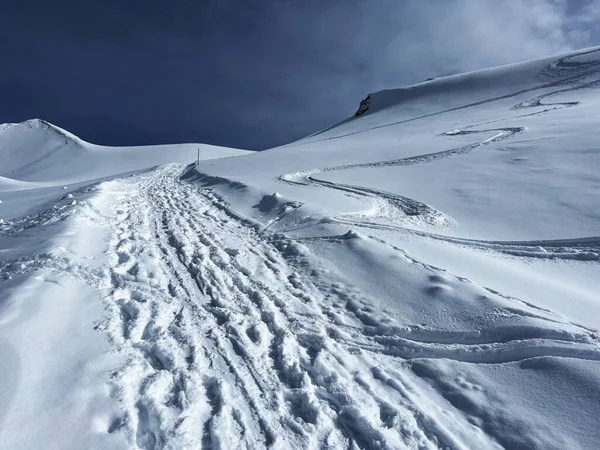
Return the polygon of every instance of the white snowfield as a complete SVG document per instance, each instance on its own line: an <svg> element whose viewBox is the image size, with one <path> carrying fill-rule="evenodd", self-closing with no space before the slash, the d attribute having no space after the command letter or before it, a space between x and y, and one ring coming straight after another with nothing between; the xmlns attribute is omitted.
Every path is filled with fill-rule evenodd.
<svg viewBox="0 0 600 450"><path fill-rule="evenodd" d="M257 153L194 144L131 148L107 148L91 144L40 120L0 126L0 445L8 449L264 449L598 449L600 443L600 47L525 63L432 80L410 87L371 94L363 114L288 145ZM198 146L202 161L193 165Z"/></svg>

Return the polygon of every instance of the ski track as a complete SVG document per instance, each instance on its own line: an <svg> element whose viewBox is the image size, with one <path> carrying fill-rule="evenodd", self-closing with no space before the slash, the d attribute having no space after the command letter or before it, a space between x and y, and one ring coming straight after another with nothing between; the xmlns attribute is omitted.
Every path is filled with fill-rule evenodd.
<svg viewBox="0 0 600 450"><path fill-rule="evenodd" d="M348 214L339 215L332 220L340 223L369 228L394 230L411 233L424 237L486 251L490 251L523 258L559 259L585 261L600 261L600 235L585 238L529 241L487 241L448 237L435 233L416 230L412 227L449 227L457 224L451 217L425 203L398 194L370 188L333 182L317 178L316 174L336 171L410 165L429 163L445 158L466 154L484 146L504 140L526 131L525 127L510 127L472 130L474 128L493 123L546 113L550 111L577 106L579 101L544 103L543 100L563 93L600 86L596 73L600 60L584 62L571 62L573 58L599 51L594 50L558 59L543 69L537 77L542 81L551 81L537 87L519 91L515 93L401 121L374 127L355 132L327 138L325 140L336 139L376 129L398 125L408 122L516 96L525 93L553 87L566 86L558 90L532 97L513 106L512 110L545 107L541 111L489 121L442 133L442 135L495 134L487 139L440 152L398 159L320 168L280 175L278 181L298 186L323 188L340 191L349 196L372 202L375 208L375 217L385 222L377 222L371 217L366 220L359 215L353 218Z"/></svg>

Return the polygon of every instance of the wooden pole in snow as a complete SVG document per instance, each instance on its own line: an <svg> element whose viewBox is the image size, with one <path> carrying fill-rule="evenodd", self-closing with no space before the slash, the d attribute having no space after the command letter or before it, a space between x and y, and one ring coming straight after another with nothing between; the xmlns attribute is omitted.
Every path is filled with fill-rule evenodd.
<svg viewBox="0 0 600 450"><path fill-rule="evenodd" d="M199 165L199 161L200 151L198 147L197 152L197 163L195 164Z"/></svg>

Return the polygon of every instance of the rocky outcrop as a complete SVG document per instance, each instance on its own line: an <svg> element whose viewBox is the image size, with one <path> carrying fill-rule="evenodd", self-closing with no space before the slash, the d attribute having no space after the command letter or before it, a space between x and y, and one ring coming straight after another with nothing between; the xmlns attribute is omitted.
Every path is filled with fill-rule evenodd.
<svg viewBox="0 0 600 450"><path fill-rule="evenodd" d="M365 113L369 108L371 103L371 97L372 96L368 95L360 102L360 104L358 109L353 116L358 117Z"/></svg>

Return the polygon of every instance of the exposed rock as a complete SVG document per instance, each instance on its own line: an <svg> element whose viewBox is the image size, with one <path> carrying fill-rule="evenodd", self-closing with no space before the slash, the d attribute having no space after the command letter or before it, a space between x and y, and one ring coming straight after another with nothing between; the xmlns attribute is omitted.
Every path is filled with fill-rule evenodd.
<svg viewBox="0 0 600 450"><path fill-rule="evenodd" d="M368 94L366 98L361 101L358 109L353 116L357 117L361 116L363 114L369 109L371 101L371 96L369 95Z"/></svg>

